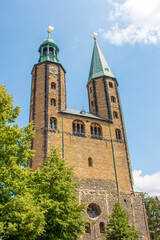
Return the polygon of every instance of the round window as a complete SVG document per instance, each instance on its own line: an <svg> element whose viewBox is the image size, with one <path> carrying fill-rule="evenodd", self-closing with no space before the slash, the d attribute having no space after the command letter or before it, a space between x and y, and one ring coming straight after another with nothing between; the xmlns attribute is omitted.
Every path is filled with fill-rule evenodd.
<svg viewBox="0 0 160 240"><path fill-rule="evenodd" d="M100 207L96 204L95 203L91 203L90 205L89 203L87 210L87 214L88 214L90 218L95 218L100 215L101 211Z"/></svg>

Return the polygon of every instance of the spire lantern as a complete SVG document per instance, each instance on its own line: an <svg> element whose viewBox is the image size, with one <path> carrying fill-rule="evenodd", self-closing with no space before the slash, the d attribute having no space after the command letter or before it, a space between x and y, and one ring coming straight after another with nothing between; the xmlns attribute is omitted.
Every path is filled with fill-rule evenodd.
<svg viewBox="0 0 160 240"><path fill-rule="evenodd" d="M40 55L39 62L41 62L50 61L55 63L59 63L58 57L59 49L53 39L50 38L50 36L51 30L55 29L51 26L49 26L47 31L48 33L48 38L45 40L43 42L40 47L38 51L39 51Z"/></svg>

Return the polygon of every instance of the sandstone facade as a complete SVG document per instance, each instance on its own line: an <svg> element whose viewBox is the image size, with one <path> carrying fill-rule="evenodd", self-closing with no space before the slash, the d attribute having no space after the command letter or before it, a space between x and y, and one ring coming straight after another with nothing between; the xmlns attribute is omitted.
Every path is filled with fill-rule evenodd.
<svg viewBox="0 0 160 240"><path fill-rule="evenodd" d="M150 239L148 229L143 198L143 194L134 192L132 173L131 169L126 136L122 112L119 95L117 80L111 77L101 76L93 79L87 84L88 91L90 114L83 111L74 111L66 108L66 100L65 71L61 64L50 61L46 61L37 64L33 67L32 74L31 104L30 107L30 121L34 120L36 134L32 144L32 149L36 149L35 157L30 161L30 165L34 171L43 163L43 160L51 150L53 146L62 148L62 156L65 157L70 166L74 167L75 176L80 185L78 192L80 202L85 202L87 207L90 203L97 212L95 217L86 217L90 222L90 229L86 230L86 235L80 238L86 240L92 240L101 239L104 235L101 226L107 224L107 217L111 212L114 203L119 197L123 207L127 210L130 215L130 224L134 223L143 239Z"/></svg>

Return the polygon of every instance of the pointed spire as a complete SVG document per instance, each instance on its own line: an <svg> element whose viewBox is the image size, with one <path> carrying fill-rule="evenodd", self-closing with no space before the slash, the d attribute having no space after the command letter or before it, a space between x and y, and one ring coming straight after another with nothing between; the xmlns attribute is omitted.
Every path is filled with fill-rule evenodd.
<svg viewBox="0 0 160 240"><path fill-rule="evenodd" d="M98 44L96 40L96 37L94 37L94 45L92 57L90 69L88 81L88 84L91 80L91 79L103 76L112 77L110 78L115 78L115 77L111 71L111 70L105 58L102 53Z"/></svg>

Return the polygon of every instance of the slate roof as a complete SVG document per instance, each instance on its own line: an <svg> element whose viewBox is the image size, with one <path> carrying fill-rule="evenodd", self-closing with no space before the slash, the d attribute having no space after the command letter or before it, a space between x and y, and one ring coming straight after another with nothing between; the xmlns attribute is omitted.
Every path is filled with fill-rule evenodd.
<svg viewBox="0 0 160 240"><path fill-rule="evenodd" d="M115 78L115 77L111 71L111 70L105 58L102 53L98 44L96 40L94 42L94 46L93 51L91 63L89 75L88 81L87 85L91 80L91 79L103 76L112 77L110 78Z"/></svg>
<svg viewBox="0 0 160 240"><path fill-rule="evenodd" d="M140 188L135 185L133 185L133 188L134 192L139 193L143 193L143 192Z"/></svg>
<svg viewBox="0 0 160 240"><path fill-rule="evenodd" d="M75 110L66 108L68 109L60 111L63 113L74 115L77 115L78 116L92 118L97 119L105 121L108 120L109 122L109 119L106 119L91 113L87 112L86 112L83 110L79 111L81 110Z"/></svg>

